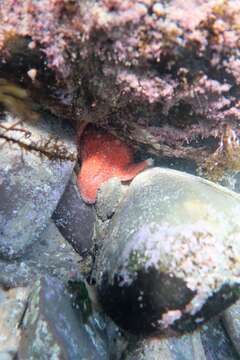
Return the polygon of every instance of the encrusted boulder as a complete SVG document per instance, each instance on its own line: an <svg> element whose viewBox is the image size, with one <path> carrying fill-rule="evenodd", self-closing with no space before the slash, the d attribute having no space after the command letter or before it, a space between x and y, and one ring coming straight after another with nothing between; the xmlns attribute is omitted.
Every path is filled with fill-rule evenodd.
<svg viewBox="0 0 240 360"><path fill-rule="evenodd" d="M54 1L50 0L38 1L30 0L23 5L21 0L2 0L0 11L0 77L5 77L28 89L32 98L43 107L77 122L81 121L94 122L136 145L140 145L159 155L186 157L201 161L218 147L226 132L225 125L233 130L233 134L239 135L239 122L240 116L238 87L240 82L239 63L239 47L240 29L239 25L240 5L238 1L202 0L189 0L185 2L177 0L164 1L146 0L120 0ZM232 132L227 130L229 139Z"/></svg>
<svg viewBox="0 0 240 360"><path fill-rule="evenodd" d="M136 177L123 197L117 210L110 221L102 239L97 239L98 250L93 275L95 279L99 297L105 311L123 328L137 334L177 334L192 330L223 310L237 299L240 293L239 284L240 264L239 260L240 242L240 229L239 222L240 198L238 194L195 176L168 169L154 168L144 172Z"/></svg>

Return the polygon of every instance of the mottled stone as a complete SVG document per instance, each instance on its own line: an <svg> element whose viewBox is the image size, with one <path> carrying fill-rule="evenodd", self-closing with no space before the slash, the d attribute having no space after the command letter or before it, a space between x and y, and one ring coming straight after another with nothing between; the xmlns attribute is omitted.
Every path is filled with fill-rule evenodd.
<svg viewBox="0 0 240 360"><path fill-rule="evenodd" d="M14 360L14 358L15 354L11 354L6 352L0 352L0 356L1 360Z"/></svg>
<svg viewBox="0 0 240 360"><path fill-rule="evenodd" d="M24 136L22 131L13 130L6 133L10 138L15 140L10 142L0 138L0 150L1 154L0 173L0 257L8 259L12 259L21 256L29 245L36 241L48 222L62 194L73 169L75 162L68 160L57 160L57 156L54 152L52 160L47 155L48 149L45 143L49 141L53 147L51 141L52 137L63 144L64 149L67 148L70 152L74 152L75 146L73 140L73 132L66 126L66 130L61 120L46 117L38 120L36 124L27 125L22 126L29 132L27 137ZM4 126L10 126L14 120L9 117L10 121L4 124ZM29 148L27 142L29 141L36 145ZM44 154L39 150L39 146L46 150ZM21 147L17 143L18 141L22 142ZM5 134L2 128L0 133ZM16 128L22 128L18 124ZM60 133L62 138L59 140ZM25 140L27 144L23 144Z"/></svg>
<svg viewBox="0 0 240 360"><path fill-rule="evenodd" d="M124 186L118 178L111 178L111 179L104 183L103 183L98 192L96 206L97 216L103 221L105 221L112 217L112 216L116 210L123 195L126 190L126 186Z"/></svg>
<svg viewBox="0 0 240 360"><path fill-rule="evenodd" d="M103 239L107 236L108 230L108 226L111 221L111 219L117 208L124 194L128 190L128 185L126 184L123 185L120 180L116 178L113 178L102 184L98 192L97 199L95 206L96 210L96 218L94 236L94 244L97 244L99 238Z"/></svg>
<svg viewBox="0 0 240 360"><path fill-rule="evenodd" d="M240 301L238 301L238 302L230 307L223 313L223 318L222 316L224 326L235 348L239 355L240 357Z"/></svg>
<svg viewBox="0 0 240 360"><path fill-rule="evenodd" d="M30 289L28 288L17 288L8 290L4 290L0 288L0 359L3 360L13 359L17 352L20 339L20 331L19 326L24 312L27 305L27 300Z"/></svg>
<svg viewBox="0 0 240 360"><path fill-rule="evenodd" d="M126 348L129 340L110 318L103 312L97 298L96 294L96 290L93 286L89 286L86 282L78 281L70 281L68 285L68 290L70 291L72 299L73 307L82 311L83 318L93 325L97 325L97 327L102 329L107 343L108 352L110 360L122 360L122 355Z"/></svg>
<svg viewBox="0 0 240 360"><path fill-rule="evenodd" d="M74 130L66 120L62 118L57 118L48 113L36 112L29 113L30 109L26 108L26 113L22 113L20 109L14 107L14 100L20 100L17 96L19 91L26 91L23 89L16 86L12 83L7 83L9 93L8 93L7 98L8 102L13 104L9 109L10 113L4 113L1 117L0 138L3 143L15 143L19 144L20 149L32 152L36 151L40 157L44 156L49 159L75 162L77 159L77 149L74 141L75 135ZM23 107L30 102L28 97L21 100ZM2 83L3 79L0 79L0 96L2 93ZM0 102L5 106L5 102L1 100L1 96L0 97ZM38 108L36 104L29 104ZM1 149L3 149L4 145L1 145ZM24 114L26 118L23 118Z"/></svg>
<svg viewBox="0 0 240 360"><path fill-rule="evenodd" d="M166 169L154 168L139 175L133 180L111 221L104 239L97 239L98 250L93 276L96 280L99 296L104 309L123 328L136 333L156 333L173 334L192 330L233 303L239 296L239 273L240 229L238 217L240 209L240 200L239 195L205 180L188 174Z"/></svg>
<svg viewBox="0 0 240 360"><path fill-rule="evenodd" d="M21 340L19 354L19 360L25 360L38 359L45 360L54 359L58 360L63 359L80 360L78 359L98 360L109 359L107 349L106 339L101 324L94 320L94 316L89 315L89 317L85 318L81 309L77 309L72 306L72 298L64 286L59 280L47 276L37 281L31 297L29 306L23 320ZM85 294L83 301L88 301Z"/></svg>
<svg viewBox="0 0 240 360"><path fill-rule="evenodd" d="M158 359L173 360L169 347L169 344L167 339L160 340L158 339L143 339L145 340L140 340L135 343L131 344L130 345L125 355L124 360L154 360Z"/></svg>
<svg viewBox="0 0 240 360"><path fill-rule="evenodd" d="M0 63L0 76L11 76L14 69L15 79L31 89L32 96L46 107L71 119L97 123L126 139L147 147L150 151L168 156L195 158L199 162L212 153L221 141L225 124L229 125L239 135L239 120L240 116L238 87L240 82L239 63L239 23L240 5L238 1L202 0L190 0L183 2L179 0L159 1L152 0L142 1L131 0L117 1L110 0L60 1L45 0L39 1L29 0L24 7L21 0L2 0L0 32L0 48L3 59ZM35 83L29 79L29 70L32 68L36 68L38 72ZM210 148L206 145L206 139L210 139L214 146ZM25 37L25 47L20 47Z"/></svg>
<svg viewBox="0 0 240 360"><path fill-rule="evenodd" d="M174 337L168 340L171 353L174 359L179 360L207 360L207 358L204 352L200 334L199 331L196 331L191 334L182 336L178 338Z"/></svg>
<svg viewBox="0 0 240 360"><path fill-rule="evenodd" d="M31 245L21 259L11 260L13 261L0 260L0 283L7 287L17 286L25 284L31 284L38 275L47 273L53 275L66 282L70 279L75 279L81 277L80 273L81 263L81 257L76 253L72 247L61 235L53 222L50 222L47 228L43 232L39 238L38 241Z"/></svg>
<svg viewBox="0 0 240 360"><path fill-rule="evenodd" d="M86 204L82 199L76 184L76 179L75 175L73 175L65 190L63 195L52 217L57 227L64 237L74 248L79 254L84 254L90 249L92 245L92 241L93 231L95 219L95 214L93 206Z"/></svg>
<svg viewBox="0 0 240 360"><path fill-rule="evenodd" d="M238 360L239 356L235 350L222 325L219 321L215 320L210 322L206 325L203 326L201 333L201 337L203 346L206 356L207 360L209 359L214 360L227 360L225 359L234 360Z"/></svg>
<svg viewBox="0 0 240 360"><path fill-rule="evenodd" d="M170 360L207 360L203 348L199 331L195 332L191 335L185 335L178 338L174 337L167 339L150 338L138 340L136 343L130 344L128 351L124 360L157 360L161 359Z"/></svg>

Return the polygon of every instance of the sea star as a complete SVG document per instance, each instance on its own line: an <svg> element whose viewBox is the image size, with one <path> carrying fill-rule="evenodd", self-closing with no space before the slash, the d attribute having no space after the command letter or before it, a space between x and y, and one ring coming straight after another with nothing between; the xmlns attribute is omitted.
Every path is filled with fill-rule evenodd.
<svg viewBox="0 0 240 360"><path fill-rule="evenodd" d="M132 149L122 141L111 134L106 132L102 129L96 127L92 125L88 125L80 134L78 142L78 149L81 162L81 169L77 181L81 195L84 201L91 204L95 203L98 189L100 188L101 184L113 177L117 177L122 181L129 181L146 168L152 164L152 159L148 159L137 163L133 162L134 158Z"/></svg>

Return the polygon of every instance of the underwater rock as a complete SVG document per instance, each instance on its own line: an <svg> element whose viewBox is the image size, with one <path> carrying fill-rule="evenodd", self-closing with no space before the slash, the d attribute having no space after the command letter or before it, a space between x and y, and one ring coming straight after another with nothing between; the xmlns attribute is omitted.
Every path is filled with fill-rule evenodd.
<svg viewBox="0 0 240 360"><path fill-rule="evenodd" d="M84 255L91 248L92 244L92 240L95 217L94 208L83 201L79 193L76 182L76 176L73 174L60 200L56 209L53 214L52 218L61 233L64 237L74 248L79 254Z"/></svg>
<svg viewBox="0 0 240 360"><path fill-rule="evenodd" d="M222 187L195 176L168 169L155 168L144 172L134 179L109 224L104 239L97 239L98 250L93 274L96 284L100 301L104 309L118 325L124 329L137 334L164 334L171 335L193 330L204 322L222 311L239 298L240 270L239 256L240 246L240 228L238 216L240 209L240 200L239 195Z"/></svg>
<svg viewBox="0 0 240 360"><path fill-rule="evenodd" d="M82 308L74 308L71 295L63 284L56 278L46 276L36 282L35 286L31 295L29 306L24 317L21 329L22 331L19 351L18 355L20 360L41 359L41 360L56 359L66 359L77 360L81 359L96 360L105 360L109 359L107 349L107 341L104 335L104 331L101 327L101 324L96 321L91 322L91 308L86 306L90 300L88 298L87 291L83 289L83 300L84 304ZM90 313L84 314L84 312L90 311Z"/></svg>
<svg viewBox="0 0 240 360"><path fill-rule="evenodd" d="M43 232L42 232L37 241L30 246L22 257L11 261L5 260L0 260L0 284L6 288L26 285L30 285L38 278L40 274L45 275L43 274L53 275L65 283L71 279L77 279L81 278L81 257L77 254L69 243L65 240L56 227L52 220L51 220Z"/></svg>
<svg viewBox="0 0 240 360"><path fill-rule="evenodd" d="M152 338L140 339L134 343L130 343L129 347L125 356L123 360L156 360L160 359L171 360L207 360L203 348L201 340L200 333L197 331L190 335L184 335L180 337L165 338L165 339Z"/></svg>
<svg viewBox="0 0 240 360"><path fill-rule="evenodd" d="M17 357L16 356L20 339L20 331L19 326L21 322L23 315L27 305L27 299L31 288L23 287L17 287L17 288L5 290L0 287L0 360L8 359L12 360L12 359Z"/></svg>
<svg viewBox="0 0 240 360"><path fill-rule="evenodd" d="M158 359L173 360L169 347L169 344L167 339L160 340L156 339L142 339L144 340L140 340L135 343L130 345L125 355L124 360L153 360Z"/></svg>
<svg viewBox="0 0 240 360"><path fill-rule="evenodd" d="M238 136L240 115L239 102L239 40L240 36L239 23L240 5L238 1L200 0L189 0L184 2L177 0L162 1L148 0L144 1L128 0L121 1L117 0L55 1L50 0L38 1L30 0L23 5L21 0L2 0L0 12L1 19L0 30L0 77L8 76L17 83L29 88L32 97L44 107L71 119L96 123L120 137L147 148L159 155L193 158L200 161L213 152L221 141L225 124L229 124ZM29 76L31 69L37 69L37 75L34 82ZM209 147L206 143L208 139L214 145Z"/></svg>
<svg viewBox="0 0 240 360"><path fill-rule="evenodd" d="M66 123L64 124L61 119L54 119L48 116L40 119L35 123L25 124L19 124L13 126L14 120L11 116L7 116L0 122L5 128L0 127L0 151L1 155L0 174L0 258L11 259L21 256L25 252L27 247L35 241L46 226L60 198L71 175L76 159L76 150L74 142L74 132ZM70 154L72 155L67 159L60 156ZM5 129L11 127L11 131Z"/></svg>
<svg viewBox="0 0 240 360"><path fill-rule="evenodd" d="M97 201L95 205L97 216L97 217L103 221L106 221L112 217L117 208L122 197L127 189L127 186L122 184L120 179L119 179L115 177L102 184L98 192L97 199Z"/></svg>
<svg viewBox="0 0 240 360"><path fill-rule="evenodd" d="M239 355L240 357L240 301L237 301L236 304L235 304L230 307L223 313L223 318L222 316L224 326L235 348Z"/></svg>
<svg viewBox="0 0 240 360"><path fill-rule="evenodd" d="M7 98L7 99L12 105L11 113L5 113L0 115L0 127L1 151L5 146L7 144L18 144L21 150L27 152L35 152L42 158L46 158L50 160L58 160L64 162L70 162L75 163L77 159L77 151L75 141L74 142L75 134L74 129L62 118L57 118L48 113L37 113L25 108L23 114L20 109L15 109L15 105L11 98L15 99L15 94L10 93ZM9 86L12 92L12 86L15 92L24 90L10 84ZM17 117L13 116L16 111ZM0 94L1 96L1 84L0 86ZM2 103L1 99L0 95L0 103Z"/></svg>
<svg viewBox="0 0 240 360"><path fill-rule="evenodd" d="M203 346L207 359L216 360L224 360L228 359L234 360L238 360L239 356L230 339L220 321L214 320L203 326L201 333L201 338Z"/></svg>

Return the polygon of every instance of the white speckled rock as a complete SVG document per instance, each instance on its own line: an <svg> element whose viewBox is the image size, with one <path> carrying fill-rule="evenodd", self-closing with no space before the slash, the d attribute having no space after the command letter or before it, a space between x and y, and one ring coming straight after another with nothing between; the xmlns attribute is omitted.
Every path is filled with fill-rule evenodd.
<svg viewBox="0 0 240 360"><path fill-rule="evenodd" d="M6 287L11 287L31 285L36 278L41 274L50 274L56 276L64 282L81 277L80 272L81 271L80 256L76 253L72 247L62 236L52 221L50 221L48 225L38 238L38 241L30 246L22 257L11 261L7 260L0 260L0 284Z"/></svg>
<svg viewBox="0 0 240 360"><path fill-rule="evenodd" d="M76 161L66 160L51 159L45 155L35 151L24 150L15 143L10 142L6 143L4 139L0 139L0 155L1 159L0 166L0 257L10 259L21 256L25 251L28 246L36 240L48 222L63 192L72 172ZM35 127L33 125L26 127L31 133L30 139L24 137L26 142L32 141L32 145L41 142L53 137L60 139L61 134L62 148L71 153L76 153L73 131L59 119L46 118L39 121ZM24 135L19 131L11 131L8 135L17 140ZM1 129L3 136L5 131Z"/></svg>
<svg viewBox="0 0 240 360"><path fill-rule="evenodd" d="M20 287L12 289L6 290L0 289L0 359L11 359L15 356L17 352L20 339L20 331L19 326L24 312L27 305L27 299L31 288L25 287Z"/></svg>
<svg viewBox="0 0 240 360"><path fill-rule="evenodd" d="M56 278L45 276L35 283L29 302L29 306L25 314L23 321L21 338L18 356L20 360L28 360L39 359L43 360L56 359L65 359L78 360L82 359L91 360L109 360L107 348L107 338L105 333L105 329L102 325L100 319L95 318L90 309L86 306L89 302L88 294L83 285L80 293L82 305L77 308L73 307L73 300L71 295L63 284Z"/></svg>
<svg viewBox="0 0 240 360"><path fill-rule="evenodd" d="M108 228L107 236L102 243L99 238L99 249L93 275L96 279L99 296L105 310L123 328L135 333L152 334L174 334L192 330L223 310L239 297L240 271L240 227L239 223L240 203L239 195L224 188L195 176L168 169L154 168L142 173L133 180L128 191L122 200Z"/></svg>
<svg viewBox="0 0 240 360"><path fill-rule="evenodd" d="M169 360L207 360L204 351L201 339L200 333L197 331L190 335L186 335L179 337L173 337L168 339L148 338L138 340L137 342L130 345L124 358L124 360L156 360L160 359Z"/></svg>
<svg viewBox="0 0 240 360"><path fill-rule="evenodd" d="M240 301L238 301L224 312L223 317L223 322L229 336L234 345L236 350L240 357Z"/></svg>

